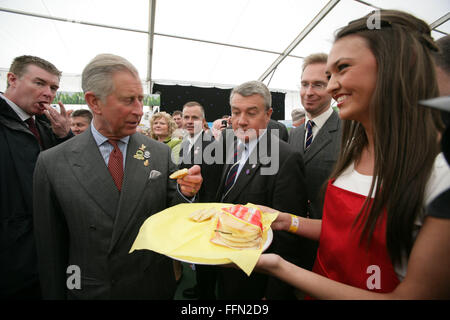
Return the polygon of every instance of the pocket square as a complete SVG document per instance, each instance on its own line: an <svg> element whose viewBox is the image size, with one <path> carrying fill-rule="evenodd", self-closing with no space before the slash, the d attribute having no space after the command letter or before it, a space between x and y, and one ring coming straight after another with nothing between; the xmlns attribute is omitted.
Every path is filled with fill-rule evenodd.
<svg viewBox="0 0 450 320"><path fill-rule="evenodd" d="M154 179L160 176L161 174L162 173L156 170L152 170L149 175L148 179L151 180L149 179Z"/></svg>

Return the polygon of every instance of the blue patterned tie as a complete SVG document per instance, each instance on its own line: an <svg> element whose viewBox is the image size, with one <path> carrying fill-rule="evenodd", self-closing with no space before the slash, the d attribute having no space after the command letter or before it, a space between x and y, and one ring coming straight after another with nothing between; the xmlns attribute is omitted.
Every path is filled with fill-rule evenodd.
<svg viewBox="0 0 450 320"><path fill-rule="evenodd" d="M310 146L313 139L312 128L315 125L313 121L309 120L306 124L307 133L305 146L305 150L307 150Z"/></svg>
<svg viewBox="0 0 450 320"><path fill-rule="evenodd" d="M234 157L234 163L230 169L227 175L225 182L225 186L223 191L223 195L224 197L233 186L236 180L236 176L238 171L240 160L242 156L244 150L244 146L245 146L243 143L239 143L237 148L235 148Z"/></svg>

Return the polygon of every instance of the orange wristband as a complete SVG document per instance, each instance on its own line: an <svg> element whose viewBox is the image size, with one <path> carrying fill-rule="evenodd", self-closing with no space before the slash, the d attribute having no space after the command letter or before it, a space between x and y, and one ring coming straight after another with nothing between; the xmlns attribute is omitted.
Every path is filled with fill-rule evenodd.
<svg viewBox="0 0 450 320"><path fill-rule="evenodd" d="M292 233L296 233L298 229L299 225L299 217L295 215L291 214L290 213L291 219L291 223L289 228L288 231Z"/></svg>

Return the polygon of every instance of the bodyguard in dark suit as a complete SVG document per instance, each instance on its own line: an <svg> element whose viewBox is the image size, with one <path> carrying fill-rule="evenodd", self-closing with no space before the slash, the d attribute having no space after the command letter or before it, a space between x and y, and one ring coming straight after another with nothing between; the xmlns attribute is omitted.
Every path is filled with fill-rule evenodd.
<svg viewBox="0 0 450 320"><path fill-rule="evenodd" d="M182 120L183 118L183 128L188 134L184 137L180 151L180 160L181 158L180 168L185 168L190 167L193 163L201 167L202 176L207 176L210 178L204 180L202 186L197 195L196 201L201 202L209 202L214 201L215 192L218 186L219 180L212 178L218 176L222 166L212 165L206 165L205 158L214 156L214 152L207 153L208 146L215 141L214 137L210 131L206 132L202 129L205 122L205 111L202 105L194 100L186 103L183 107ZM196 285L183 291L183 295L187 298L198 298L201 300L212 300L216 299L215 290L216 292L216 268L205 265L195 265Z"/></svg>
<svg viewBox="0 0 450 320"><path fill-rule="evenodd" d="M33 173L38 156L41 151L52 147L74 135L70 131L70 120L61 103L61 115L49 105L53 100L59 85L61 72L52 64L40 58L31 56L22 56L14 59L7 76L8 86L4 95L0 94L0 230L0 298L17 299L37 299L41 297L37 268L36 253L33 229L32 189Z"/></svg>
<svg viewBox="0 0 450 320"><path fill-rule="evenodd" d="M306 193L304 179L304 167L301 155L290 146L276 136L268 134L267 127L272 112L270 92L262 82L252 81L243 84L233 89L230 98L232 117L233 137L227 129L225 135L227 141L235 139L234 143L229 142L224 144L227 150L225 163L222 169L219 186L215 198L217 202L240 204L250 203L272 206L279 210L285 211L301 216L306 216ZM261 274L254 273L249 277L241 270L219 267L219 299L260 299L264 297L271 299L284 299L295 298L292 288L279 281ZM276 252L295 264L303 265L302 258L303 240L285 232L275 232L273 243L269 250ZM231 176L234 159L234 148L237 143L240 147L242 154L235 177Z"/></svg>
<svg viewBox="0 0 450 320"><path fill-rule="evenodd" d="M146 249L128 254L142 223L151 215L183 200L174 181L167 177L176 168L171 159L171 152L168 146L135 132L143 113L143 90L137 70L126 60L115 55L103 54L96 57L87 65L82 74L82 84L86 100L94 116L91 127L83 133L60 145L41 154L36 165L34 180L36 239L40 274L44 298L55 299L171 299L176 288L171 259ZM192 198L201 186L200 168L194 166L187 177L180 181L179 190L186 197Z"/></svg>
<svg viewBox="0 0 450 320"><path fill-rule="evenodd" d="M303 71L301 81L301 100L306 112L305 120L305 124L291 130L289 139L289 143L298 151L302 154L304 160L308 199L308 217L314 219L322 219L322 214L323 202L322 189L328 178L337 160L339 152L341 140L341 122L337 113L331 107L331 96L326 92L326 88L328 81L325 71L327 58L327 54L314 54L305 58L303 67ZM310 265L309 269L311 269L315 259L318 246L318 242L310 240L304 240L310 243L304 253L305 260L309 255Z"/></svg>

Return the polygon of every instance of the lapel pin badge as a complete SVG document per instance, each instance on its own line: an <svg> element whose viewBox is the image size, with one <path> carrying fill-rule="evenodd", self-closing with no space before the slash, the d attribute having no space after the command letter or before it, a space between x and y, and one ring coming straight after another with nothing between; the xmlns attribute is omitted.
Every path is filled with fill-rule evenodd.
<svg viewBox="0 0 450 320"><path fill-rule="evenodd" d="M140 148L138 149L133 157L136 159L141 160L145 160L144 162L144 166L148 166L149 165L149 161L148 160L150 157L150 153L149 151L145 151L146 147L146 146L142 144Z"/></svg>

